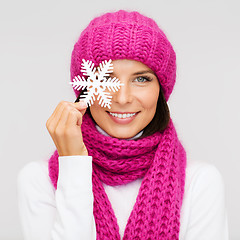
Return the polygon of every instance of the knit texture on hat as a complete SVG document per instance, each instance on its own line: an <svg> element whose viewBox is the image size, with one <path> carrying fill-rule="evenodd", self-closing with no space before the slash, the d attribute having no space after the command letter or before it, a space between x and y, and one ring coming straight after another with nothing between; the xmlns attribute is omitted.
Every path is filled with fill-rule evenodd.
<svg viewBox="0 0 240 240"><path fill-rule="evenodd" d="M130 12L124 10L120 10L115 12L106 13L92 20L84 30L75 44L72 52L71 63L71 80L78 75L83 76L80 70L82 59L91 60L97 67L103 60L129 59L139 61L143 63L153 70L157 76L163 89L164 96L167 101L174 87L176 76L176 57L172 46L163 32L158 26L156 22L152 19L143 15L136 11ZM80 92L74 89L76 95L78 96Z"/></svg>
<svg viewBox="0 0 240 240"><path fill-rule="evenodd" d="M92 178L93 184L94 206L93 212L95 219L97 235L97 240L120 240L119 227L113 209L101 182L112 186L126 184L139 178L143 178L136 201L127 223L124 234L123 239L128 240L136 239L140 240L144 239L153 240L179 239L180 215L184 191L185 182L186 156L185 150L179 140L171 119L167 128L162 132L157 132L150 136L136 140L124 140L105 136L98 132L93 121L90 116L86 113L83 117L82 127L83 139L89 154L93 160L93 167ZM56 150L49 161L49 176L55 188L57 188L58 172L58 154Z"/></svg>

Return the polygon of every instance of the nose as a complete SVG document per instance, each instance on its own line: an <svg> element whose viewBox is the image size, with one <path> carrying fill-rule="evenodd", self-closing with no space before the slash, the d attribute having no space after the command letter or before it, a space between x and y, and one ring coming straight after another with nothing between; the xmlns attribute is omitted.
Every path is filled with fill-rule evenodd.
<svg viewBox="0 0 240 240"><path fill-rule="evenodd" d="M131 103L133 98L132 93L132 91L129 85L126 80L125 82L121 80L121 82L125 85L122 85L118 91L113 93L112 96L112 101L119 104L123 105L127 103Z"/></svg>

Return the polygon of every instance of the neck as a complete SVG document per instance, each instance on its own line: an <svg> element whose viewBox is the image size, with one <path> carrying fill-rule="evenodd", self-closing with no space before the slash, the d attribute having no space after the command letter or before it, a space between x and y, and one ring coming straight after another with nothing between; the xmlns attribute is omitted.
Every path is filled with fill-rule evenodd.
<svg viewBox="0 0 240 240"><path fill-rule="evenodd" d="M100 128L97 124L95 125L97 130L102 134L106 136L108 136L112 137L107 133L101 128ZM137 134L134 136L130 138L124 139L127 140L133 140L138 138L142 135L144 130L141 131Z"/></svg>

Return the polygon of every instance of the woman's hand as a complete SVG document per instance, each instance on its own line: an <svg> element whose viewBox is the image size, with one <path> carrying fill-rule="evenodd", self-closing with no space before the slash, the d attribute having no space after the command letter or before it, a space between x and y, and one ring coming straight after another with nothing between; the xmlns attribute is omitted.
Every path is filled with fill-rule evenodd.
<svg viewBox="0 0 240 240"><path fill-rule="evenodd" d="M59 156L83 155L88 155L88 152L82 138L81 126L82 122L82 118L86 111L87 105L83 102L78 102L74 103L65 101L61 101L58 105L53 113L47 121L46 126L51 136L58 151Z"/></svg>

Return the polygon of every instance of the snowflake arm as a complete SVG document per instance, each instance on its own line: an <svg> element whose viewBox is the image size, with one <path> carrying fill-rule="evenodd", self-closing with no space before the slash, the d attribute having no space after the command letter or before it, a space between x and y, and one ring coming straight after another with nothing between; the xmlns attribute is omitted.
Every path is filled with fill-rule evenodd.
<svg viewBox="0 0 240 240"><path fill-rule="evenodd" d="M80 89L83 90L87 87L88 87L89 84L87 80L83 77L81 79L81 76L77 75L79 76L74 77L73 82L70 82L71 85L72 83L73 88L79 91Z"/></svg>
<svg viewBox="0 0 240 240"><path fill-rule="evenodd" d="M89 91L82 93L84 94L80 96L80 99L83 99L89 106L93 105L93 103L95 100L95 95L93 90L89 90Z"/></svg>
<svg viewBox="0 0 240 240"><path fill-rule="evenodd" d="M107 80L105 77L102 83L102 85L108 89L110 91L116 92L117 91L120 89L120 86L125 85L119 81L119 78L118 80L115 76L114 78L108 78Z"/></svg>
<svg viewBox="0 0 240 240"><path fill-rule="evenodd" d="M112 96L109 94L111 93L105 92L101 92L101 94L99 93L97 100L101 100L99 101L99 105L103 107L104 106L109 108L109 109L111 108L110 104L111 106L111 102Z"/></svg>
<svg viewBox="0 0 240 240"><path fill-rule="evenodd" d="M98 79L100 80L104 78L105 76L109 76L110 75L108 74L113 72L113 64L110 62L112 62L111 58L109 61L106 60L99 64L99 67L97 68L98 70Z"/></svg>
<svg viewBox="0 0 240 240"><path fill-rule="evenodd" d="M81 73L82 71L83 75L88 76L90 76L88 77L94 81L95 79L96 81L96 68L94 68L94 63L91 61L87 60L87 61L84 59L81 60L83 61L81 65L82 65Z"/></svg>

